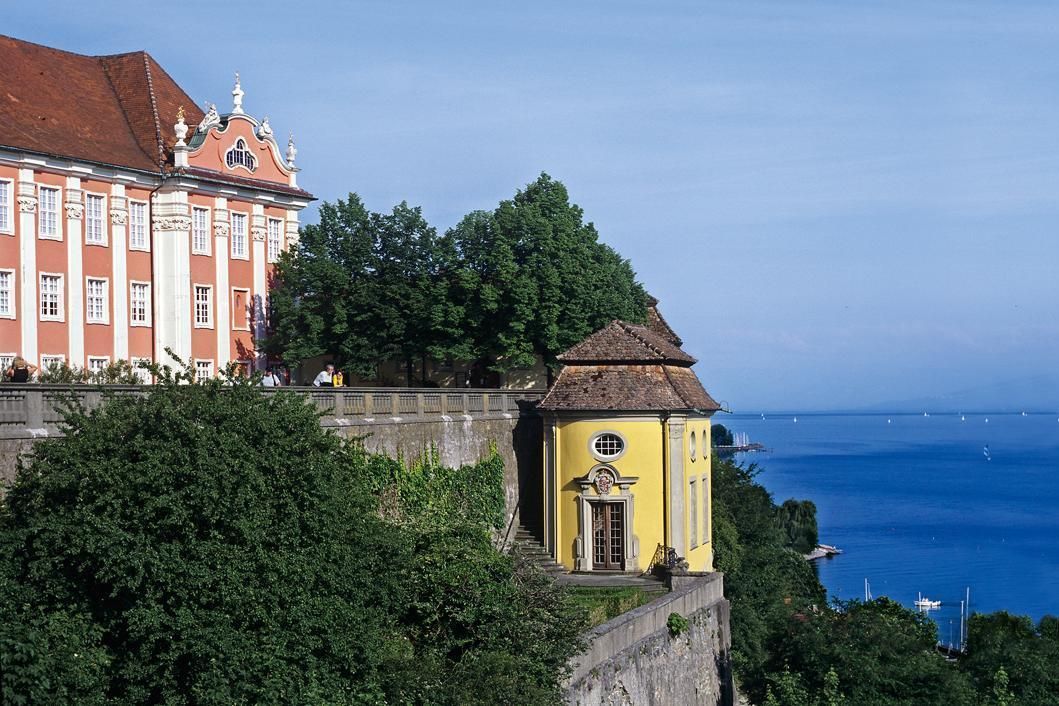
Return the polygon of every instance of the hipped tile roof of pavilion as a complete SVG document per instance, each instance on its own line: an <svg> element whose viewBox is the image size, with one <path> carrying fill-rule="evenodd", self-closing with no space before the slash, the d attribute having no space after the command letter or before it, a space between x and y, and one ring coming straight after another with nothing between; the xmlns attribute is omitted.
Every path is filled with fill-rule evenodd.
<svg viewBox="0 0 1059 706"><path fill-rule="evenodd" d="M146 51L103 56L86 56L0 35L0 147L136 170L157 173L164 169L172 171L172 151L176 139L173 126L179 108L183 108L187 124L193 127L203 120L203 111ZM178 172L189 176L311 198L311 194L299 188L262 180L236 177L207 170L188 168Z"/></svg>
<svg viewBox="0 0 1059 706"><path fill-rule="evenodd" d="M706 391L691 367L697 361L673 342L679 340L667 324L663 330L616 320L557 357L565 365L538 408L549 411L688 411L711 412L719 410L720 406Z"/></svg>

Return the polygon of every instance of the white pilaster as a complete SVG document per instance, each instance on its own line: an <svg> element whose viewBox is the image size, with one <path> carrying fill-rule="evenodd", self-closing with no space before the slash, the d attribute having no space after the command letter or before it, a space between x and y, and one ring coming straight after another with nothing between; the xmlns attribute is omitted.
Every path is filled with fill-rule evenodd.
<svg viewBox="0 0 1059 706"><path fill-rule="evenodd" d="M668 420L669 436L669 465L668 474L669 486L668 490L670 511L669 523L670 527L670 541L678 556L685 557L688 549L685 528L685 498L684 445L685 419L673 417Z"/></svg>
<svg viewBox="0 0 1059 706"><path fill-rule="evenodd" d="M167 347L186 363L191 363L191 344L192 322L190 263L190 232L191 224L186 191L158 192L153 198L151 224L153 236L152 259L154 267L154 325L155 347L161 363L172 364L164 352Z"/></svg>
<svg viewBox="0 0 1059 706"><path fill-rule="evenodd" d="M109 214L111 226L110 244L112 251L112 269L111 294L113 301L113 315L111 319L114 338L114 359L129 360L129 292L127 258L127 226L128 216L125 193L125 186L121 184L113 184L111 193Z"/></svg>
<svg viewBox="0 0 1059 706"><path fill-rule="evenodd" d="M65 320L68 332L69 364L85 367L85 324L83 246L83 220L84 202L79 177L67 177L66 182L65 197L67 257L66 291L67 312Z"/></svg>
<svg viewBox="0 0 1059 706"><path fill-rule="evenodd" d="M216 319L217 354L217 369L221 369L231 360L231 325L230 321L231 301L231 292L229 284L229 240L230 224L226 198L220 197L215 200L213 231L215 239L214 247L216 291L215 295L217 304Z"/></svg>
<svg viewBox="0 0 1059 706"><path fill-rule="evenodd" d="M253 238L252 262L253 270L253 324L254 344L256 361L255 368L260 371L266 367L267 359L261 344L266 334L265 318L267 293L266 288L266 243L267 225L263 206L255 203L253 210L251 231Z"/></svg>
<svg viewBox="0 0 1059 706"><path fill-rule="evenodd" d="M284 248L289 249L300 242L299 227L299 211L291 209L287 211L285 226L286 235Z"/></svg>
<svg viewBox="0 0 1059 706"><path fill-rule="evenodd" d="M37 234L36 221L37 197L33 171L29 169L19 169L19 181L18 185L20 268L21 332L21 355L30 363L39 366L37 323L38 319L36 247Z"/></svg>

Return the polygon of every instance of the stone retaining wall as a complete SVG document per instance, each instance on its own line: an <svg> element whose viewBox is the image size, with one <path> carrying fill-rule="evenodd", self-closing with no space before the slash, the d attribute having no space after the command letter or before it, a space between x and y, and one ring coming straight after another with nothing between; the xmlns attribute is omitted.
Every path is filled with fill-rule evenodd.
<svg viewBox="0 0 1059 706"><path fill-rule="evenodd" d="M731 644L728 601L723 598L723 574L714 573L690 577L677 577L670 593L593 629L585 636L592 641L587 650L577 659L564 694L564 703L581 706L697 704L713 706L733 704L734 692L729 655ZM666 624L671 613L678 613L689 620L688 630L672 637Z"/></svg>

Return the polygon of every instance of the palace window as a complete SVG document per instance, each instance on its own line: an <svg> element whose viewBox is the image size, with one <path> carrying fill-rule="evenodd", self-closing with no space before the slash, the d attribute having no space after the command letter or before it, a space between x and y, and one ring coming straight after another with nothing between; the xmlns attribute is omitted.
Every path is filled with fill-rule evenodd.
<svg viewBox="0 0 1059 706"><path fill-rule="evenodd" d="M207 208L195 207L192 210L192 253L199 255L210 255L209 238L209 211Z"/></svg>
<svg viewBox="0 0 1059 706"><path fill-rule="evenodd" d="M694 548L698 546L699 528L698 505L698 485L696 479L691 479L689 486L689 519L690 541L690 547Z"/></svg>
<svg viewBox="0 0 1059 706"><path fill-rule="evenodd" d="M151 305L150 282L130 282L130 325L137 326L150 326L151 322Z"/></svg>
<svg viewBox="0 0 1059 706"><path fill-rule="evenodd" d="M151 375L150 371L140 366L142 365L149 365L152 359L140 357L141 358L133 358L131 361L134 373L143 384L149 384Z"/></svg>
<svg viewBox="0 0 1059 706"><path fill-rule="evenodd" d="M65 357L62 355L51 355L45 354L41 356L41 371L46 371L53 366L60 367L65 364Z"/></svg>
<svg viewBox="0 0 1059 706"><path fill-rule="evenodd" d="M212 309L212 286L204 285L194 285L194 312L195 318L194 325L198 328L213 328Z"/></svg>
<svg viewBox="0 0 1059 706"><path fill-rule="evenodd" d="M63 321L64 316L63 293L64 295L63 275L59 274L40 273L40 320L45 321Z"/></svg>
<svg viewBox="0 0 1059 706"><path fill-rule="evenodd" d="M231 257L238 259L248 259L248 251L247 214L232 212L231 217Z"/></svg>
<svg viewBox="0 0 1059 706"><path fill-rule="evenodd" d="M149 250L149 242L147 228L147 204L143 202L130 201L128 205L129 211L129 248L135 250Z"/></svg>
<svg viewBox="0 0 1059 706"><path fill-rule="evenodd" d="M109 358L104 357L88 356L88 369L91 374L96 375L104 371L109 364Z"/></svg>
<svg viewBox="0 0 1059 706"><path fill-rule="evenodd" d="M195 364L196 382L203 382L207 381L213 377L213 360L200 360L196 359Z"/></svg>
<svg viewBox="0 0 1059 706"><path fill-rule="evenodd" d="M591 450L596 457L601 460L613 460L621 456L625 449L625 443L621 436L612 432L605 432L597 435L591 440Z"/></svg>
<svg viewBox="0 0 1059 706"><path fill-rule="evenodd" d="M229 169L233 169L238 166L243 167L252 173L256 168L256 157L250 152L244 139L238 138L234 144L225 154L225 161Z"/></svg>
<svg viewBox="0 0 1059 706"><path fill-rule="evenodd" d="M39 233L40 238L61 239L61 231L59 225L60 188L40 186L39 191L38 215Z"/></svg>
<svg viewBox="0 0 1059 706"><path fill-rule="evenodd" d="M4 353L0 355L0 375L7 371L13 364L15 353Z"/></svg>
<svg viewBox="0 0 1059 706"><path fill-rule="evenodd" d="M13 196L14 190L12 180L0 180L0 233L13 234Z"/></svg>
<svg viewBox="0 0 1059 706"><path fill-rule="evenodd" d="M689 455L692 462L696 461L697 453L697 444L696 435L695 431L691 431L689 439Z"/></svg>
<svg viewBox="0 0 1059 706"><path fill-rule="evenodd" d="M85 240L86 244L106 245L107 241L104 220L104 210L105 200L104 196L96 194L87 194L85 206Z"/></svg>
<svg viewBox="0 0 1059 706"><path fill-rule="evenodd" d="M277 261L281 248L281 237L282 221L278 219L269 218L267 228L267 258L268 262L273 263Z"/></svg>
<svg viewBox="0 0 1059 706"><path fill-rule="evenodd" d="M0 318L15 318L14 305L14 290L15 272L11 269L6 270L0 270ZM2 368L1 372L7 368Z"/></svg>
<svg viewBox="0 0 1059 706"><path fill-rule="evenodd" d="M86 323L105 324L109 322L107 301L108 297L108 281L105 279L88 277L86 281L86 297L85 301L86 311Z"/></svg>
<svg viewBox="0 0 1059 706"><path fill-rule="evenodd" d="M250 293L248 289L242 288L233 288L232 293L232 328L236 330L250 330L250 320L249 309Z"/></svg>

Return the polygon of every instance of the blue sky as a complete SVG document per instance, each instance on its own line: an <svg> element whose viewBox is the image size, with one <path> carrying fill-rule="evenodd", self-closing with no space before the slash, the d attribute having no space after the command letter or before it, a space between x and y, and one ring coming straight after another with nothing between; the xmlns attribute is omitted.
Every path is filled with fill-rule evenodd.
<svg viewBox="0 0 1059 706"><path fill-rule="evenodd" d="M268 116L279 134L296 133L302 185L327 200L356 190L377 211L406 198L442 230L473 208L490 208L543 171L563 181L606 241L629 258L694 356L706 387L735 410L851 408L977 389L981 404L1007 404L1005 390L1017 391L1019 405L1059 409L1059 120L1059 5L1051 3L645 2L335 2L185 2L178 5L109 0L105 2L6 3L0 32L87 54L147 49L194 98L229 106L232 72L241 71L247 111Z"/></svg>

